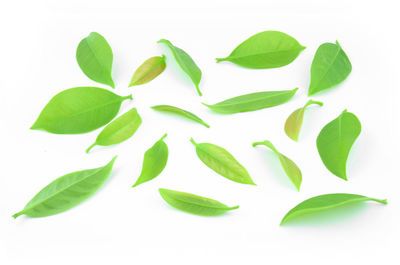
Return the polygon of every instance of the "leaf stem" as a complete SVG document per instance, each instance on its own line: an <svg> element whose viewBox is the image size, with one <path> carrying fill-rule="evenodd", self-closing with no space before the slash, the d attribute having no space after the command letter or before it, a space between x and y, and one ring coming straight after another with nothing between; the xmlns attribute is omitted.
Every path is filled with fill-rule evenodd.
<svg viewBox="0 0 400 265"><path fill-rule="evenodd" d="M161 138L160 140L163 140L166 136L167 138L167 133L165 133Z"/></svg>
<svg viewBox="0 0 400 265"><path fill-rule="evenodd" d="M198 85L196 85L196 89L198 93L199 96L202 96L202 94L200 90Z"/></svg>
<svg viewBox="0 0 400 265"><path fill-rule="evenodd" d="M127 96L123 96L122 99L122 101L128 99L132 100L133 99L132 94L131 94Z"/></svg>
<svg viewBox="0 0 400 265"><path fill-rule="evenodd" d="M22 212L24 211L21 211L11 216L14 218L15 219L21 215L25 214Z"/></svg>
<svg viewBox="0 0 400 265"><path fill-rule="evenodd" d="M198 145L194 140L193 138L190 138L190 140L194 146L197 146Z"/></svg>
<svg viewBox="0 0 400 265"><path fill-rule="evenodd" d="M218 63L224 61L226 61L228 57L224 57L226 58L216 58L216 62Z"/></svg>
<svg viewBox="0 0 400 265"><path fill-rule="evenodd" d="M86 153L90 153L89 152L94 146L96 146L96 142L94 143L86 149Z"/></svg>

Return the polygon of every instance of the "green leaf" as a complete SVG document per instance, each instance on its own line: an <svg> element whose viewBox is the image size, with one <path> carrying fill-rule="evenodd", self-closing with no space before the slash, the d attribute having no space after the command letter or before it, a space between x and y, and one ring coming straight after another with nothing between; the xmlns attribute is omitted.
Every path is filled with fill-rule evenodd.
<svg viewBox="0 0 400 265"><path fill-rule="evenodd" d="M239 206L230 207L218 201L211 199L188 193L166 189L160 188L159 190L160 194L165 201L173 207L180 210L190 213L203 216L213 216L220 215L228 211L233 210L239 208Z"/></svg>
<svg viewBox="0 0 400 265"><path fill-rule="evenodd" d="M284 103L290 100L294 95L299 88L292 89L294 90L275 91L257 92L239 96L222 101L213 105L203 104L212 110L219 113L229 114L259 110L262 109L276 106Z"/></svg>
<svg viewBox="0 0 400 265"><path fill-rule="evenodd" d="M54 96L44 108L41 112L36 122L32 125L31 129L43 130L51 133L60 134L77 134L89 132L99 128L111 121L118 114L122 101L128 99L132 99L132 95L122 97L102 88L94 87L75 87L63 91Z"/></svg>
<svg viewBox="0 0 400 265"><path fill-rule="evenodd" d="M113 54L111 48L103 36L96 32L92 32L85 38L80 42L77 48L76 54L76 58L79 65L81 69L87 77L94 81L111 86L113 89L115 86L111 75L113 59Z"/></svg>
<svg viewBox="0 0 400 265"><path fill-rule="evenodd" d="M324 103L316 101L310 100L305 104L305 106L294 111L286 120L284 130L288 137L295 141L297 141L302 126L304 114L307 107L313 104L316 104L320 106L323 106L323 104Z"/></svg>
<svg viewBox="0 0 400 265"><path fill-rule="evenodd" d="M158 56L152 57L147 60L140 66L137 69L134 74L128 87L145 84L153 80L154 79L163 72L166 67L165 58L164 54L163 56Z"/></svg>
<svg viewBox="0 0 400 265"><path fill-rule="evenodd" d="M183 50L173 45L170 41L165 39L162 39L158 41L158 43L162 43L166 45L171 51L173 54L176 61L181 68L190 78L195 86L198 93L201 97L202 94L199 88L200 80L201 82L202 73L198 66L196 64L190 56Z"/></svg>
<svg viewBox="0 0 400 265"><path fill-rule="evenodd" d="M271 142L267 140L260 142L255 142L251 145L254 147L259 145L263 145L269 148L277 155L284 170L286 174L295 186L299 192L302 179L302 174L300 170L296 164L290 159L284 155L277 151L277 150Z"/></svg>
<svg viewBox="0 0 400 265"><path fill-rule="evenodd" d="M132 187L135 187L143 183L151 180L155 178L162 172L165 167L167 163L168 157L168 147L164 141L164 139L167 135L166 133L162 138L155 143L152 147L145 152L143 162L142 170L140 175L135 183Z"/></svg>
<svg viewBox="0 0 400 265"><path fill-rule="evenodd" d="M132 109L114 120L103 129L97 137L95 142L86 150L87 154L93 147L97 145L104 146L108 146L120 143L130 138L134 134L141 124L142 120L137 111L136 108L132 108Z"/></svg>
<svg viewBox="0 0 400 265"><path fill-rule="evenodd" d="M332 43L325 43L320 45L314 57L311 67L311 80L308 93L309 96L313 95L323 90L328 89L334 86L339 84L345 80L352 70L352 66L347 56L337 41L336 40L336 44Z"/></svg>
<svg viewBox="0 0 400 265"><path fill-rule="evenodd" d="M361 132L361 124L357 117L353 114L344 110L340 116L330 122L322 129L317 138L317 146L319 154L326 168L335 175L347 181L346 168L346 164L348 156L352 146L360 134Z"/></svg>
<svg viewBox="0 0 400 265"><path fill-rule="evenodd" d="M289 64L297 58L301 51L305 49L305 47L299 44L297 40L287 34L277 31L265 31L254 35L249 38L236 47L228 57L224 58L216 58L217 62L225 61L229 61L245 68L259 69L276 68L281 67Z"/></svg>
<svg viewBox="0 0 400 265"><path fill-rule="evenodd" d="M203 125L208 128L211 127L200 118L194 114L190 112L173 106L167 105L155 105L157 106L152 106L151 108L158 111L173 113L187 118L199 123Z"/></svg>
<svg viewBox="0 0 400 265"><path fill-rule="evenodd" d="M348 204L367 201L375 201L383 204L387 204L387 200L381 200L377 199L354 194L338 193L328 194L313 197L302 202L290 210L282 219L281 224L282 225L293 219L306 215L322 211L341 206Z"/></svg>
<svg viewBox="0 0 400 265"><path fill-rule="evenodd" d="M223 148L213 144L207 143L202 143L198 144L191 138L190 140L196 148L196 152L201 161L208 167L214 171L222 176L238 183L255 185L248 172L228 151Z"/></svg>
<svg viewBox="0 0 400 265"><path fill-rule="evenodd" d="M102 167L74 172L58 178L46 186L27 203L23 210L13 215L14 218L24 214L31 217L43 217L58 214L74 207L93 195L103 184L107 180L110 175L114 162L117 157L114 157L108 164Z"/></svg>

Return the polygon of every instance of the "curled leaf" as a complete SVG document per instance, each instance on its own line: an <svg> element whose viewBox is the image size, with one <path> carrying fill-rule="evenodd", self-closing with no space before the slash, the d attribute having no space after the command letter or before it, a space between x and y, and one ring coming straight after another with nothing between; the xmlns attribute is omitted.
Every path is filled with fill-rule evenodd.
<svg viewBox="0 0 400 265"><path fill-rule="evenodd" d="M96 32L92 32L85 38L80 42L77 48L76 53L76 58L79 65L81 69L87 77L94 81L111 86L113 89L115 86L111 75L113 59L113 54L111 48L108 43L103 36Z"/></svg>
<svg viewBox="0 0 400 265"><path fill-rule="evenodd" d="M196 195L189 193L160 188L159 190L160 194L165 201L173 207L180 210L190 213L198 215L207 216L213 216L220 215L228 211L233 210L239 208L239 206L230 207L218 201L208 198Z"/></svg>
<svg viewBox="0 0 400 265"><path fill-rule="evenodd" d="M173 113L187 118L199 123L203 125L208 128L211 127L200 118L194 114L190 112L173 106L167 105L155 105L157 106L152 106L151 108L158 111Z"/></svg>
<svg viewBox="0 0 400 265"><path fill-rule="evenodd" d="M86 150L87 154L93 147L97 145L104 146L108 146L120 143L130 138L134 134L141 124L142 120L137 111L136 108L132 108L132 109L114 120L103 129L97 137L95 142Z"/></svg>
<svg viewBox="0 0 400 265"><path fill-rule="evenodd" d="M203 104L212 110L219 113L229 114L259 110L262 109L276 106L285 103L291 99L295 94L298 88L293 89L294 90L272 91L258 92L239 96L222 101L213 105Z"/></svg>
<svg viewBox="0 0 400 265"><path fill-rule="evenodd" d="M165 167L167 163L168 157L168 147L164 141L164 139L167 135L166 133L162 138L155 143L152 147L145 152L143 161L142 170L140 175L135 183L132 187L135 187L143 183L151 180L158 176L162 172Z"/></svg>
<svg viewBox="0 0 400 265"><path fill-rule="evenodd" d="M313 100L309 100L305 105L305 106L294 111L286 120L284 130L288 137L295 141L297 141L302 125L305 110L309 105L316 104L320 106L324 106L322 102L315 101Z"/></svg>
<svg viewBox="0 0 400 265"><path fill-rule="evenodd" d="M129 99L133 99L131 95L122 97L102 88L94 87L75 87L63 91L54 96L43 109L31 129L44 130L51 133L60 134L77 134L89 132L99 128L111 121L118 114L122 101Z"/></svg>
<svg viewBox="0 0 400 265"><path fill-rule="evenodd" d="M147 60L141 65L137 69L134 74L128 87L145 84L153 80L154 79L163 72L166 67L165 58L164 54L163 56L158 56L152 57Z"/></svg>
<svg viewBox="0 0 400 265"><path fill-rule="evenodd" d="M228 151L223 148L213 144L207 143L202 143L198 144L191 138L190 140L196 148L196 152L201 161L208 167L214 171L222 176L238 183L255 185L248 172Z"/></svg>
<svg viewBox="0 0 400 265"><path fill-rule="evenodd" d="M281 224L282 225L293 219L306 215L326 210L345 205L353 203L368 201L373 201L378 202L383 204L387 204L387 200L383 200L367 197L361 195L342 193L335 193L333 194L327 194L313 197L302 202L290 210L282 219Z"/></svg>
<svg viewBox="0 0 400 265"><path fill-rule="evenodd" d="M302 174L300 170L296 164L290 159L284 155L277 151L277 150L271 142L267 140L260 142L255 142L251 145L254 147L259 145L263 145L269 148L277 155L284 170L286 174L295 186L299 192L302 179Z"/></svg>
<svg viewBox="0 0 400 265"><path fill-rule="evenodd" d="M322 160L327 169L335 175L347 181L346 167L347 159L352 146L360 134L361 132L361 124L357 117L353 114L344 110L341 115L324 126L317 138L317 149Z"/></svg>

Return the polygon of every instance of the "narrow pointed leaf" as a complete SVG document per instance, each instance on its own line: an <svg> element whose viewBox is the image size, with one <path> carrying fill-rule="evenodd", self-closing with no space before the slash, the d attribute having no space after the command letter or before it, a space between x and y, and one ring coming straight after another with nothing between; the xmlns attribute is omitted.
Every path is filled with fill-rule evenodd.
<svg viewBox="0 0 400 265"><path fill-rule="evenodd" d="M260 142L256 142L252 143L253 147L260 145L263 145L269 148L277 155L284 170L286 174L295 186L299 192L302 179L302 174L300 170L296 164L290 159L284 155L277 151L277 150L271 142L267 140Z"/></svg>
<svg viewBox="0 0 400 265"><path fill-rule="evenodd" d="M190 78L195 86L198 93L201 97L202 94L199 88L200 80L201 82L202 73L200 69L196 64L192 58L183 50L173 45L170 41L165 39L162 39L158 41L158 43L162 43L166 45L171 51L176 61L181 68Z"/></svg>
<svg viewBox="0 0 400 265"><path fill-rule="evenodd" d="M185 117L201 124L208 128L211 127L200 118L194 114L190 112L173 106L167 105L155 105L157 106L152 106L151 108L158 111L173 113L178 115L181 116Z"/></svg>
<svg viewBox="0 0 400 265"><path fill-rule="evenodd" d="M351 63L344 51L336 40L336 44L332 43L325 43L320 45L314 57L311 67L311 79L309 88L308 95L313 95L323 90L325 90L337 85L344 81L350 73L352 69Z"/></svg>
<svg viewBox="0 0 400 265"><path fill-rule="evenodd" d="M30 129L43 130L51 133L60 134L77 134L89 132L99 128L111 121L118 114L122 101L128 99L132 99L132 95L122 97L102 88L94 87L75 87L63 91L54 96L44 108L35 122Z"/></svg>
<svg viewBox="0 0 400 265"><path fill-rule="evenodd" d="M132 108L132 109L114 120L103 129L97 137L95 142L86 150L87 154L93 147L97 145L104 146L108 146L120 143L130 138L134 134L141 124L142 120L137 111L136 108Z"/></svg>
<svg viewBox="0 0 400 265"><path fill-rule="evenodd" d="M166 189L160 188L159 190L160 194L165 201L173 207L180 210L193 214L205 216L214 216L223 214L228 211L233 210L239 208L239 206L230 207L218 201L208 198L184 192L177 191Z"/></svg>
<svg viewBox="0 0 400 265"><path fill-rule="evenodd" d="M70 209L79 204L94 194L104 183L110 175L116 157L114 157L108 164L102 167L74 172L58 178L46 186L27 203L23 210L13 215L14 219L23 214L32 217L44 217L60 213Z"/></svg>
<svg viewBox="0 0 400 265"><path fill-rule="evenodd" d="M134 74L128 87L145 84L153 80L154 79L163 72L166 67L165 58L164 54L163 56L158 56L152 57L147 60L140 66L137 69Z"/></svg>
<svg viewBox="0 0 400 265"><path fill-rule="evenodd" d="M324 103L316 101L310 100L305 104L305 106L294 111L286 120L284 129L287 136L292 139L292 140L297 141L302 126L304 114L306 109L309 105L316 104L320 106L323 106L323 104Z"/></svg>
<svg viewBox="0 0 400 265"><path fill-rule="evenodd" d="M342 193L336 193L332 194L327 194L313 197L302 202L290 210L283 218L281 222L281 226L289 221L305 215L311 214L330 209L338 207L349 204L368 201L373 201L378 202L383 204L387 204L387 199L383 200L367 197L361 195Z"/></svg>
<svg viewBox="0 0 400 265"><path fill-rule="evenodd" d="M196 148L196 152L201 161L208 167L214 171L222 176L238 183L255 185L248 172L228 151L223 148L213 144L207 143L202 143L198 144L191 137L191 141Z"/></svg>
<svg viewBox="0 0 400 265"><path fill-rule="evenodd" d="M326 168L335 175L347 181L346 166L348 156L352 146L360 134L361 132L361 124L357 117L352 113L346 111L345 109L340 116L330 122L322 129L317 138L317 146L319 154Z"/></svg>
<svg viewBox="0 0 400 265"><path fill-rule="evenodd" d="M162 172L165 167L167 163L168 157L168 147L164 141L164 139L167 135L166 133L162 138L155 143L152 147L145 152L143 161L142 170L140 175L135 183L132 187L135 187L143 183L151 180L155 178Z"/></svg>
<svg viewBox="0 0 400 265"><path fill-rule="evenodd" d="M76 58L79 65L81 69L87 77L94 81L111 86L113 89L115 86L111 74L112 70L113 54L110 46L103 36L96 32L92 32L85 38L79 43L76 53Z"/></svg>
<svg viewBox="0 0 400 265"><path fill-rule="evenodd" d="M212 110L219 113L229 114L259 110L262 109L276 106L285 103L291 99L295 94L298 88L292 90L274 91L259 92L243 95L228 99L212 105L210 105L203 103L206 106Z"/></svg>
<svg viewBox="0 0 400 265"><path fill-rule="evenodd" d="M250 37L235 48L229 56L225 58L216 58L217 62L225 61L229 61L245 68L260 69L276 68L284 66L289 64L297 58L301 51L305 49L305 47L299 44L297 40L287 34L277 31L264 31Z"/></svg>

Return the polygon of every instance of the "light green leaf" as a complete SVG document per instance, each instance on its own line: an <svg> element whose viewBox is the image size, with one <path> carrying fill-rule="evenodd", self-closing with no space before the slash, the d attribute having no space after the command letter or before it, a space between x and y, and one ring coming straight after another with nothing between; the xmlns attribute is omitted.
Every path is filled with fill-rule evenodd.
<svg viewBox="0 0 400 265"><path fill-rule="evenodd" d="M165 201L173 207L180 210L190 213L198 215L207 216L213 216L220 215L228 211L233 210L239 208L239 206L230 207L218 201L211 199L188 193L166 189L160 188L159 190L160 194Z"/></svg>
<svg viewBox="0 0 400 265"><path fill-rule="evenodd" d="M134 74L128 87L145 84L153 80L154 79L163 72L166 67L165 58L164 54L163 56L158 56L152 57L147 60L140 66L137 69Z"/></svg>
<svg viewBox="0 0 400 265"><path fill-rule="evenodd" d="M201 96L202 94L199 88L200 80L201 82L202 73L198 66L196 64L190 56L183 50L173 45L170 41L165 39L162 39L158 41L158 43L162 43L164 44L170 49L173 54L176 61L181 68L190 78L194 84L199 95Z"/></svg>
<svg viewBox="0 0 400 265"><path fill-rule="evenodd" d="M103 129L97 137L95 142L86 150L87 154L93 147L97 145L104 146L108 146L120 143L130 138L134 134L141 124L142 120L137 111L136 108L132 108L132 109L114 120Z"/></svg>
<svg viewBox="0 0 400 265"><path fill-rule="evenodd" d="M286 174L295 186L299 192L302 179L302 174L300 170L294 162L290 159L284 155L279 152L278 151L270 141L266 140L265 141L259 142L255 142L251 145L254 147L259 145L263 145L269 148L277 155L284 170Z"/></svg>
<svg viewBox="0 0 400 265"><path fill-rule="evenodd" d="M259 110L262 109L276 106L284 103L290 100L294 95L299 88L292 89L294 90L274 91L258 92L239 96L222 101L213 105L203 104L212 110L219 113L229 114Z"/></svg>
<svg viewBox="0 0 400 265"><path fill-rule="evenodd" d="M54 96L44 108L41 112L36 122L32 125L31 129L42 130L52 133L59 134L77 134L89 132L99 128L111 121L118 114L122 101L128 99L132 99L132 95L122 97L102 88L94 87L75 87L63 91Z"/></svg>
<svg viewBox="0 0 400 265"><path fill-rule="evenodd" d="M143 183L151 180L155 178L162 172L165 167L167 163L168 157L168 147L164 141L164 139L167 135L166 133L162 138L155 143L152 147L145 152L143 161L142 170L140 175L135 183L132 187L135 187Z"/></svg>
<svg viewBox="0 0 400 265"><path fill-rule="evenodd" d="M229 56L225 58L216 58L217 62L225 61L229 61L243 67L257 69L278 68L289 64L297 58L301 51L305 49L305 47L300 45L298 41L292 37L284 33L277 31L264 31L250 37L235 48Z"/></svg>
<svg viewBox="0 0 400 265"><path fill-rule="evenodd" d="M194 114L190 112L173 106L167 105L155 105L157 106L152 106L151 108L158 111L173 113L187 118L204 125L204 126L208 128L211 127L200 118Z"/></svg>
<svg viewBox="0 0 400 265"><path fill-rule="evenodd" d="M353 203L368 201L375 201L383 204L387 204L387 200L381 200L377 199L354 194L338 193L328 194L313 197L302 202L290 210L282 219L281 224L282 225L293 219L306 215L326 210L345 205Z"/></svg>
<svg viewBox="0 0 400 265"><path fill-rule="evenodd" d="M324 103L316 101L310 100L305 104L305 106L294 111L286 120L284 130L288 137L295 141L297 141L302 126L304 114L306 109L309 105L316 104L320 106L323 106L323 104Z"/></svg>
<svg viewBox="0 0 400 265"><path fill-rule="evenodd" d="M327 168L330 171L335 175L347 181L346 168L347 159L352 146L360 134L361 132L361 124L357 117L353 114L344 110L341 115L329 123L322 129L317 138L317 146L319 154L324 164Z"/></svg>
<svg viewBox="0 0 400 265"><path fill-rule="evenodd" d="M323 90L328 89L334 86L339 84L345 80L352 70L352 66L347 56L337 41L336 40L336 44L332 43L325 43L320 45L314 57L311 67L311 80L308 93L309 96L313 95Z"/></svg>
<svg viewBox="0 0 400 265"><path fill-rule="evenodd" d="M96 32L92 32L85 38L79 43L76 53L76 58L79 65L81 69L85 74L89 78L94 81L111 86L113 89L115 86L111 75L113 59L113 54L111 48L103 36Z"/></svg>
<svg viewBox="0 0 400 265"><path fill-rule="evenodd" d="M114 157L108 164L102 167L98 168L73 172L58 178L46 186L27 203L23 210L13 215L14 218L24 214L31 217L43 217L58 214L74 207L93 195L103 184L109 178L116 157Z"/></svg>
<svg viewBox="0 0 400 265"><path fill-rule="evenodd" d="M248 172L228 151L223 148L213 144L207 143L202 143L198 144L191 138L190 140L196 148L196 152L201 161L207 166L214 171L222 176L238 183L255 185Z"/></svg>

